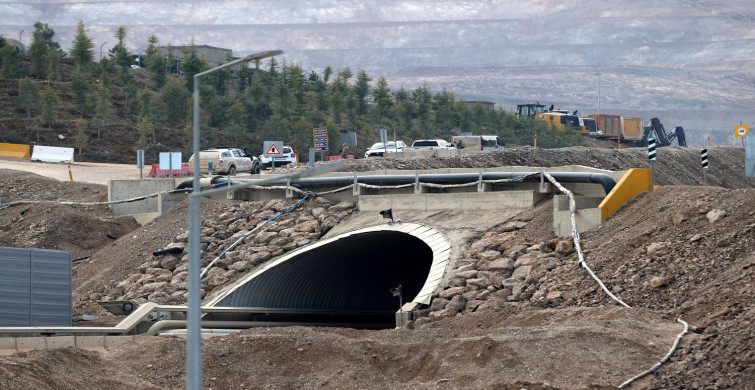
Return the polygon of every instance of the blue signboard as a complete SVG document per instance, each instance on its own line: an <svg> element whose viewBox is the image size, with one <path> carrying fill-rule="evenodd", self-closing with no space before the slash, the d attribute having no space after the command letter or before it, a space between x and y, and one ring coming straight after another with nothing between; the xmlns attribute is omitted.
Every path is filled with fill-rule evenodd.
<svg viewBox="0 0 755 390"><path fill-rule="evenodd" d="M313 138L314 150L323 152L328 151L328 137L326 128L313 128Z"/></svg>

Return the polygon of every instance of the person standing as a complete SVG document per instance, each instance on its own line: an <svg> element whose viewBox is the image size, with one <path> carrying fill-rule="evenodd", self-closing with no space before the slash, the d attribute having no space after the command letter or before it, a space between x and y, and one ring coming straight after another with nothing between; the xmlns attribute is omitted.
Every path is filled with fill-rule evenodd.
<svg viewBox="0 0 755 390"><path fill-rule="evenodd" d="M349 155L350 149L348 145L349 144L344 143L342 147L341 153L341 157L344 159L347 159Z"/></svg>

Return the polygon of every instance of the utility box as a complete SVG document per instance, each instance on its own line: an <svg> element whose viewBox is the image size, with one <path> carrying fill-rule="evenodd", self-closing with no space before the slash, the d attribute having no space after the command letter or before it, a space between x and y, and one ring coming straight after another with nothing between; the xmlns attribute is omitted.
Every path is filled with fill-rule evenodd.
<svg viewBox="0 0 755 390"><path fill-rule="evenodd" d="M52 326L67 327L72 326L72 275L71 271L72 257L70 253L54 250L27 248L12 248L0 247L0 327Z"/></svg>

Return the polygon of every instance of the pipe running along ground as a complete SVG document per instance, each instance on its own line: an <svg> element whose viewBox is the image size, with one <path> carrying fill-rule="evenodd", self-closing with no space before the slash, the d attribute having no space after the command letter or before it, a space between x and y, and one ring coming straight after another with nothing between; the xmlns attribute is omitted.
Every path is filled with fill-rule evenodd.
<svg viewBox="0 0 755 390"><path fill-rule="evenodd" d="M422 183L445 184L462 184L475 182L481 180L500 180L520 178L527 182L539 182L541 177L539 172L524 173L520 172L484 172L482 173L426 174L386 175L370 175L360 176L356 173L352 176L301 178L290 180L282 179L264 183L263 186L290 186L300 188L316 188L345 186L354 183L354 179L361 184L387 186L411 184L417 182ZM575 172L549 172L550 175L560 182L569 183L592 183L601 185L608 195L615 185L615 180L608 175L603 173ZM255 184L260 179L238 179L234 178L233 181L246 184ZM185 180L176 187L182 189L191 188L192 180Z"/></svg>

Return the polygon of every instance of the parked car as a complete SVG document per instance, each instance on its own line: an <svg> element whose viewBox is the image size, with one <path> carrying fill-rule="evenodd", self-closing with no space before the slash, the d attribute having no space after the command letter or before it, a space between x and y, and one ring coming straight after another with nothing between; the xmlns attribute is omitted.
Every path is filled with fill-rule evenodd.
<svg viewBox="0 0 755 390"><path fill-rule="evenodd" d="M415 140L412 144L411 148L428 149L448 149L452 148L448 141L441 139L430 139L428 140Z"/></svg>
<svg viewBox="0 0 755 390"><path fill-rule="evenodd" d="M260 174L260 161L245 150L229 147L216 147L200 151L200 173L204 174L209 173L211 168L212 173L217 174L226 174L232 176L241 171L247 171L253 174ZM189 166L193 169L194 159L194 154L189 158Z"/></svg>
<svg viewBox="0 0 755 390"><path fill-rule="evenodd" d="M259 156L260 163L263 169L266 169L271 167L273 163L277 166L282 166L296 163L296 155L294 151L291 147L284 145L281 149L281 155L272 157L267 157L263 154Z"/></svg>
<svg viewBox="0 0 755 390"><path fill-rule="evenodd" d="M372 145L365 153L364 157L379 157L386 153L395 153L402 152L406 145L403 141L397 141L395 142L391 141L386 143L379 142Z"/></svg>
<svg viewBox="0 0 755 390"><path fill-rule="evenodd" d="M491 135L467 135L465 136L456 136L452 137L452 144L456 145L457 148L463 148L467 150L473 151L485 152L500 149L505 147L505 143L497 136Z"/></svg>

